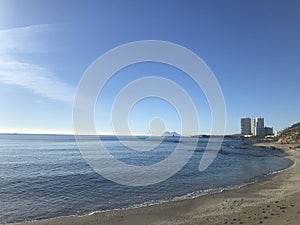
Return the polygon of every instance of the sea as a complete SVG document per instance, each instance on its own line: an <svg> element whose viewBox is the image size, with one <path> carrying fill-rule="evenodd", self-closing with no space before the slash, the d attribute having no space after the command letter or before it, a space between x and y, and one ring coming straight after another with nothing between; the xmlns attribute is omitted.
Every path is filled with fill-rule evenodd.
<svg viewBox="0 0 300 225"><path fill-rule="evenodd" d="M199 163L208 142L208 138L199 138L194 152L191 158L183 168L170 178L159 183L140 187L127 186L110 181L94 171L84 159L77 145L73 135L60 135L0 134L0 224L46 219L56 217L75 215L87 215L95 212L147 206L164 202L194 198L199 196L221 192L230 189L235 189L260 180L271 174L281 171L291 166L294 162L284 157L285 153L279 150L262 147L253 147L249 141L233 140L224 140L215 160L206 170L199 172ZM174 150L179 141L179 137L165 137L155 151L129 151L119 140L117 136L99 136L103 144L108 147L111 154L118 159L126 163L133 162L138 165L148 164L154 164L169 156ZM191 138L180 138L183 147L182 151L189 151ZM135 146L143 148L143 137L137 138L128 137L127 141L136 142Z"/></svg>

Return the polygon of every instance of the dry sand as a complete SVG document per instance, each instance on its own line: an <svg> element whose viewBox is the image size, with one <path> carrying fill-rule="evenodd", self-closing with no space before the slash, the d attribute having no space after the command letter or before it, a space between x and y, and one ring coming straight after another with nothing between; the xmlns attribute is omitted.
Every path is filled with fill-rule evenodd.
<svg viewBox="0 0 300 225"><path fill-rule="evenodd" d="M100 224L113 225L135 225L164 224L168 225L185 224L191 225L196 224L210 225L227 224L248 224L285 225L300 225L300 150L291 145L283 145L272 143L263 143L259 145L275 146L284 150L289 154L288 158L291 158L295 163L292 167L278 174L269 177L263 181L235 190L226 191L218 194L203 196L195 199L172 202L142 208L98 213L93 215L80 217L68 217L56 218L47 220L22 223L28 225L96 225Z"/></svg>

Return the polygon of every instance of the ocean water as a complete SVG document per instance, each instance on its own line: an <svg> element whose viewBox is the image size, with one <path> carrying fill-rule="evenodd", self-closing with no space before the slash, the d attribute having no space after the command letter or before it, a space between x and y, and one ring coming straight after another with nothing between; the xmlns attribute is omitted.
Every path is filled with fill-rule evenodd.
<svg viewBox="0 0 300 225"><path fill-rule="evenodd" d="M93 171L90 166L86 163L77 147L74 137L70 135L0 135L0 223L18 222L62 216L87 214L98 211L144 206L161 202L194 197L201 195L219 192L228 189L237 188L264 178L267 175L284 169L292 165L292 161L286 159L281 151L267 148L253 147L247 142L235 140L225 140L220 151L212 164L205 171L200 173L198 169L200 160L207 143L207 139L199 139L196 149L191 159L180 171L170 178L160 183L144 187L130 187L117 184L106 179ZM144 165L153 164L162 160L172 153L177 144L175 137L166 138L155 151L141 152L128 151L114 136L102 136L101 139L108 148L113 156L129 164ZM183 138L185 150L189 150L189 138ZM143 146L143 141L136 141L136 147ZM135 142L128 137L128 141Z"/></svg>

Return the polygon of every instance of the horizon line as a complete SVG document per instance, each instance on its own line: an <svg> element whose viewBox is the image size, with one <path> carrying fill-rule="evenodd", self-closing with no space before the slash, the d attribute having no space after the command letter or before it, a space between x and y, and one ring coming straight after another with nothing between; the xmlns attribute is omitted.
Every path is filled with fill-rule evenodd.
<svg viewBox="0 0 300 225"><path fill-rule="evenodd" d="M140 134L100 134L83 134L65 133L44 133L26 132L0 132L0 135L67 135L72 136L70 135L77 136L147 136L160 137L165 135L158 135ZM199 134L183 135L179 134L179 136L184 137L203 136L232 136L240 134L238 133L233 133L231 134L223 134L225 135L219 134Z"/></svg>

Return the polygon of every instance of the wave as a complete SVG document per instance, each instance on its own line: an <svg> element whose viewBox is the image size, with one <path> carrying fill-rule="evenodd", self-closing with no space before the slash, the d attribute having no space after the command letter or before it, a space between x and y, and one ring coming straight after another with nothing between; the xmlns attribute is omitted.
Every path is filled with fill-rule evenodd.
<svg viewBox="0 0 300 225"><path fill-rule="evenodd" d="M259 177L257 177L248 182L246 182L242 184L234 185L230 185L225 187L213 188L205 189L192 192L179 196L173 197L168 199L154 200L144 202L140 204L136 204L126 207L112 209L106 210L99 210L84 214L79 216L81 217L92 215L99 213L124 210L142 208L165 203L172 202L187 200L194 199L207 195L217 194L226 191L239 189L244 187L264 180L270 176L273 175L286 171L295 166L295 162L291 160L292 164L288 167L284 169L270 172ZM74 216L78 216L79 215L72 215Z"/></svg>
<svg viewBox="0 0 300 225"><path fill-rule="evenodd" d="M43 219L33 220L26 220L21 222L25 222L42 221L47 221L54 218L78 217L82 217L89 216L99 213L102 213L116 211L132 209L142 208L151 206L165 203L172 202L187 200L194 199L198 198L202 196L220 193L226 191L239 189L244 187L258 182L263 180L267 178L271 175L274 175L280 173L289 169L295 166L296 163L291 160L291 162L293 162L290 166L284 169L270 172L259 177L257 177L248 182L242 183L244 184L233 185L225 186L227 187L211 188L207 189L199 190L185 194L180 196L176 196L168 199L154 200L144 202L140 204L134 204L127 207L123 207L119 208L104 210L98 210L86 213L78 214L67 215L61 216L51 217Z"/></svg>

